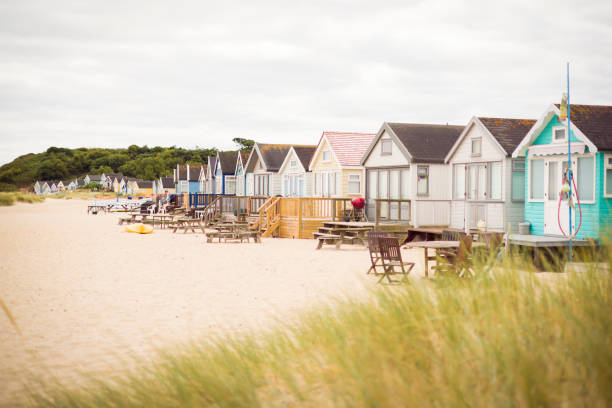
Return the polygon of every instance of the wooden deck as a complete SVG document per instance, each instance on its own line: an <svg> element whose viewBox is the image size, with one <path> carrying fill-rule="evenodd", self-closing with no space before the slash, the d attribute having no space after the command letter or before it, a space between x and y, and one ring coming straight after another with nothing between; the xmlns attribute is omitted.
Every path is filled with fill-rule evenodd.
<svg viewBox="0 0 612 408"><path fill-rule="evenodd" d="M509 234L509 244L537 248L541 248L545 247L549 248L554 247L569 247L569 239L564 237L540 235L531 235ZM596 246L597 244L591 240L584 240L574 239L571 244L576 247L581 246Z"/></svg>

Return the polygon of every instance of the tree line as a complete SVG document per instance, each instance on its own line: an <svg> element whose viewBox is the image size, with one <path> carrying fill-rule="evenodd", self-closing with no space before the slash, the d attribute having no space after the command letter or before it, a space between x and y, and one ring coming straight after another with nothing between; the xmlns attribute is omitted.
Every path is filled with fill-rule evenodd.
<svg viewBox="0 0 612 408"><path fill-rule="evenodd" d="M58 147L49 147L45 152L36 154L32 153L21 156L12 161L0 167L0 191L11 191L25 187L30 187L38 180L64 180L82 177L86 174L122 173L126 176L150 180L163 176L170 175L177 164L202 164L207 163L208 157L217 153L217 148L205 148L185 149L174 146L168 147L153 147L132 145L125 149L93 148L79 148L73 149ZM249 152L255 141L235 137L233 140L241 151Z"/></svg>

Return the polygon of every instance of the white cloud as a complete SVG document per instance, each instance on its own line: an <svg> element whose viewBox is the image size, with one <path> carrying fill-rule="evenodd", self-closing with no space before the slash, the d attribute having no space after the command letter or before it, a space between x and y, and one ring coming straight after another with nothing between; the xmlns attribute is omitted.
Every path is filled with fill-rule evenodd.
<svg viewBox="0 0 612 408"><path fill-rule="evenodd" d="M607 0L579 4L561 1L551 2L362 1L274 2L194 2L119 1L91 2L25 0L0 5L0 164L30 151L43 151L49 146L127 146L131 144L233 147L232 137L246 137L268 142L316 143L323 130L376 131L384 120L464 124L472 115L536 117L563 92L565 61L572 61L573 101L585 103L609 104L612 85L612 28L612 7Z"/></svg>

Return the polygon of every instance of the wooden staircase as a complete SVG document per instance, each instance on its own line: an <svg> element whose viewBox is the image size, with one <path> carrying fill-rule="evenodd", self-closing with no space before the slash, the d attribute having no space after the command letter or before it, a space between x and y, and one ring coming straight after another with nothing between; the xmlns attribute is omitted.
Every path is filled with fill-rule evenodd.
<svg viewBox="0 0 612 408"><path fill-rule="evenodd" d="M253 228L257 229L261 232L261 236L265 238L266 237L277 236L281 222L280 211L280 201L281 197L271 197L259 208L259 216L256 222L254 223Z"/></svg>
<svg viewBox="0 0 612 408"><path fill-rule="evenodd" d="M204 208L204 212L202 216L201 222L203 226L207 227L212 225L218 222L223 219L222 204L222 197L218 196L208 205Z"/></svg>

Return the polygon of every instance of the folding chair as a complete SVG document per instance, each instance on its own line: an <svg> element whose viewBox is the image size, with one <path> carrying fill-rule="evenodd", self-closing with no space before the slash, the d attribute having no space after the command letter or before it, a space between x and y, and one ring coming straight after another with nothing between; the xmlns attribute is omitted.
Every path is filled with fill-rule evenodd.
<svg viewBox="0 0 612 408"><path fill-rule="evenodd" d="M373 272L377 275L376 267L382 267L382 263L379 245L379 238L384 237L388 237L388 234L384 232L374 231L369 231L367 235L368 241L368 245L369 253L371 261L371 265L369 269L366 274Z"/></svg>
<svg viewBox="0 0 612 408"><path fill-rule="evenodd" d="M410 262L403 262L401 255L400 246L398 240L392 237L381 237L379 239L378 238L383 267L383 274L377 283L380 283L386 277L389 283L396 282L391 279L391 275L395 273L401 273L396 271L397 266L405 277L401 280L405 280L416 263Z"/></svg>
<svg viewBox="0 0 612 408"><path fill-rule="evenodd" d="M467 275L470 277L476 275L472 267L472 239L471 235L461 236L459 246L454 262L455 270L459 277L463 277Z"/></svg>

